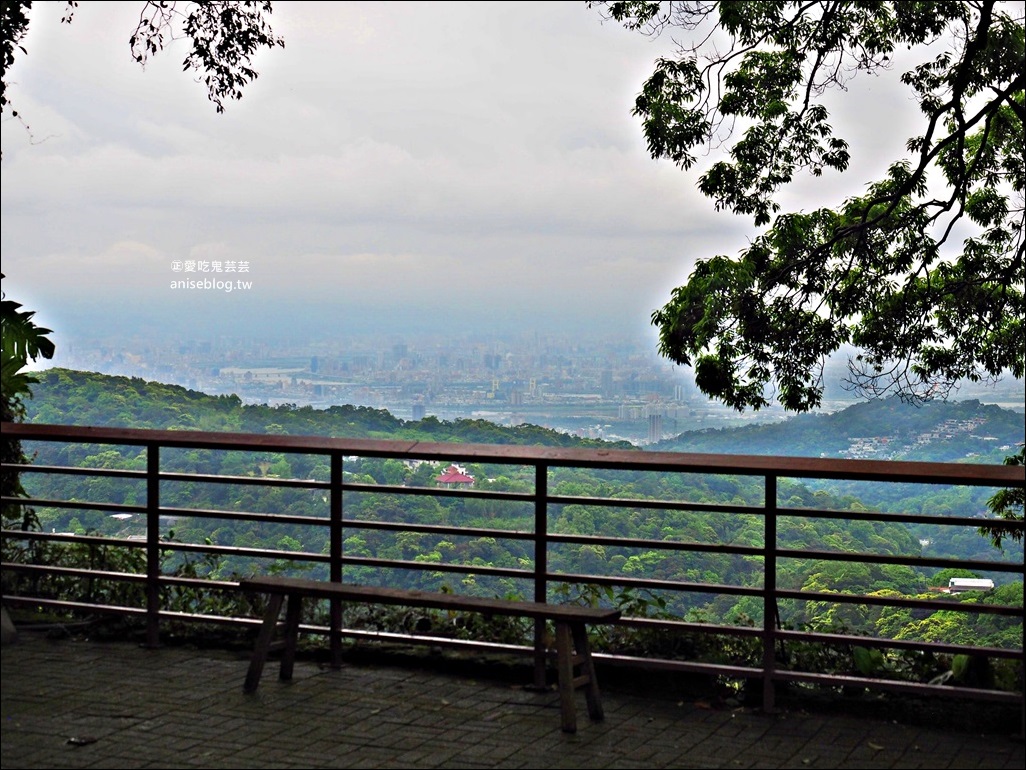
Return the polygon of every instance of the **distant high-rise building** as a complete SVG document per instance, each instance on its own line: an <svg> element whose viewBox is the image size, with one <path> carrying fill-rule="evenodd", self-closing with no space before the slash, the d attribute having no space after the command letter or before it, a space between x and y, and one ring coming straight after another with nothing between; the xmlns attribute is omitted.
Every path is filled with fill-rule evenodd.
<svg viewBox="0 0 1026 770"><path fill-rule="evenodd" d="M614 385L613 372L611 368L602 369L601 376L601 394L603 399L611 399L614 395Z"/></svg>
<svg viewBox="0 0 1026 770"><path fill-rule="evenodd" d="M310 362L310 369L311 373L317 373L319 370L319 366L320 364L318 356L312 356Z"/></svg>
<svg viewBox="0 0 1026 770"><path fill-rule="evenodd" d="M424 419L426 412L425 405L421 403L415 403L412 407L412 417L413 421L419 421Z"/></svg>
<svg viewBox="0 0 1026 770"><path fill-rule="evenodd" d="M662 440L663 436L663 415L654 413L649 415L648 439L649 443L656 443Z"/></svg>

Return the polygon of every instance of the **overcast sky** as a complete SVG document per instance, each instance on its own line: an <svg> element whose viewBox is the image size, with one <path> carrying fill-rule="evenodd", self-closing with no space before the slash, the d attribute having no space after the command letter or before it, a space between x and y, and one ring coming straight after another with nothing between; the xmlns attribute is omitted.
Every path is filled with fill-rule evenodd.
<svg viewBox="0 0 1026 770"><path fill-rule="evenodd" d="M686 173L648 156L638 120L629 115L634 99L657 57L671 53L673 43L627 31L578 2L336 3L277 2L270 22L287 47L261 53L255 62L261 76L219 116L192 74L181 72L186 43L173 44L142 70L129 56L128 39L141 3L82 3L71 25L59 24L64 3L36 3L22 54L9 74L9 96L30 129L6 114L2 128L2 248L5 291L55 329L58 345L89 327L159 329L171 334L238 333L247 328L316 329L339 334L377 324L428 330L504 327L530 331L614 330L652 335L648 320L699 257L737 253L756 232L746 220L720 213L694 190L700 169ZM806 209L861 190L914 132L901 123L916 107L883 79L865 78L837 106L833 121L853 146L852 172L798 185L784 203ZM249 290L187 292L169 288L186 262L248 263Z"/></svg>

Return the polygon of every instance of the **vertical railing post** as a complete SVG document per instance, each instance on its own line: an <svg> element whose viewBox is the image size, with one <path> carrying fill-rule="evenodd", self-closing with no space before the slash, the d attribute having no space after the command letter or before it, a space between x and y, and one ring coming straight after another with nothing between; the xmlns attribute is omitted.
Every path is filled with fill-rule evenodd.
<svg viewBox="0 0 1026 770"><path fill-rule="evenodd" d="M534 566L534 602L547 602L547 593L548 503L548 466L539 460L535 467L535 512L534 535L535 543ZM546 647L545 642L546 620L536 618L534 628L534 685L538 688L544 688L546 684Z"/></svg>
<svg viewBox="0 0 1026 770"><path fill-rule="evenodd" d="M776 665L775 653L776 643L777 598L776 594L777 584L777 476L767 475L765 481L764 520L764 586L763 611L763 711L769 713L775 709L775 692L774 677Z"/></svg>
<svg viewBox="0 0 1026 770"><path fill-rule="evenodd" d="M146 548L146 590L147 600L146 623L146 646L151 649L159 647L160 617L160 477L160 451L158 443L147 443L146 447L147 459L147 525Z"/></svg>
<svg viewBox="0 0 1026 770"><path fill-rule="evenodd" d="M339 450L331 453L330 468L329 512L330 520L330 580L334 583L341 583L343 579L343 492L342 488L343 476L343 456ZM332 667L340 669L342 662L342 602L334 598L329 601L330 631L330 654Z"/></svg>
<svg viewBox="0 0 1026 770"><path fill-rule="evenodd" d="M1020 651L1018 665L1020 676L1019 688L1022 694L1020 705L1020 741L1026 740L1026 602L1020 606ZM1019 577L1026 583L1026 558L1025 556Z"/></svg>

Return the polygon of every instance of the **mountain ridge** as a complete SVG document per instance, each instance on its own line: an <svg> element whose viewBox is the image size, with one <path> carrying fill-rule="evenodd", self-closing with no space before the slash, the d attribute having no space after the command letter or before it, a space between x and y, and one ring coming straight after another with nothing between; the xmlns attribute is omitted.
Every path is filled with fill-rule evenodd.
<svg viewBox="0 0 1026 770"><path fill-rule="evenodd" d="M797 415L781 422L685 432L650 447L662 451L762 454L914 460L1000 462L1023 442L1026 431L1026 414L976 400L932 402L920 405L907 404L895 398L861 402L835 412Z"/></svg>
<svg viewBox="0 0 1026 770"><path fill-rule="evenodd" d="M386 438L391 436L432 441L535 444L554 446L630 446L626 443L584 438L530 424L508 427L477 419L441 421L431 416L419 421L404 421L386 410L341 404L323 409L292 405L246 405L235 395L211 395L180 386L130 377L56 368L39 372L33 398L26 402L26 422L44 423L267 433ZM770 454L774 455L1000 463L1024 441L1026 414L976 400L931 402L916 407L893 398L857 403L837 412L800 414L780 422L689 431L648 446L647 450L734 454Z"/></svg>

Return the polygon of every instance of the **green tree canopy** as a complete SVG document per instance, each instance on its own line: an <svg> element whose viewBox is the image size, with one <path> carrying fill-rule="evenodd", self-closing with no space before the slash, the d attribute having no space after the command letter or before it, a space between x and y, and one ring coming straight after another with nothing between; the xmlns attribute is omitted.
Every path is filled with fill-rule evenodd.
<svg viewBox="0 0 1026 770"><path fill-rule="evenodd" d="M659 333L660 353L678 364L693 365L700 390L738 409L763 407L775 399L789 410L806 411L821 404L825 358L850 344L859 352L850 361L851 383L864 394L895 392L914 400L942 395L957 381L1024 375L1024 88L1024 22L1021 2L711 2L661 2L640 1L592 3L627 27L651 34L670 29L679 45L678 58L659 60L636 100L634 114L641 118L650 154L690 170L701 147L726 151L698 180L698 189L721 209L752 217L756 227L767 227L738 257L715 256L699 259L690 277L651 318ZM850 146L834 129L821 97L859 75L887 70L906 49L919 58L899 78L921 110L921 130L907 141L907 156L895 159L882 179L866 180L865 193L812 211L782 212L777 195L800 174L847 170Z"/></svg>
<svg viewBox="0 0 1026 770"><path fill-rule="evenodd" d="M23 310L21 304L7 299L5 293L0 293L0 375L0 402L3 420L12 420L23 415L24 409L21 398L30 394L30 385L38 381L24 370L29 362L42 358L51 359L56 348L48 336L52 331L37 325L33 320L36 311ZM0 280L5 277L0 273Z"/></svg>

